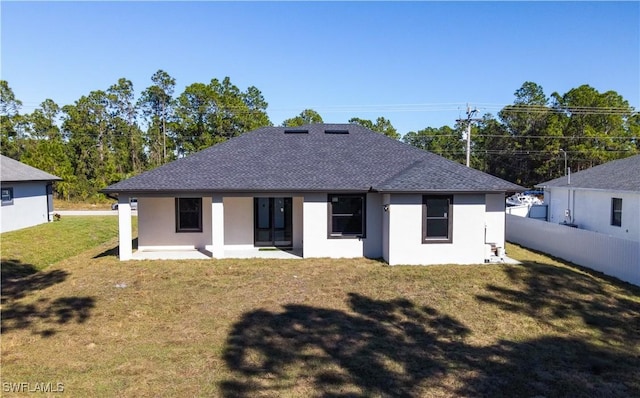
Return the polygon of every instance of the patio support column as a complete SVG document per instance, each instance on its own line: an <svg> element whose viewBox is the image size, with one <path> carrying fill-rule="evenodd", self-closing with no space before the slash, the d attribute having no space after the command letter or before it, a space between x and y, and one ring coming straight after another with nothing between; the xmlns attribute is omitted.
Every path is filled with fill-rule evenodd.
<svg viewBox="0 0 640 398"><path fill-rule="evenodd" d="M132 256L132 230L131 213L130 198L126 195L119 195L118 202L119 235L119 257L121 261L131 260Z"/></svg>
<svg viewBox="0 0 640 398"><path fill-rule="evenodd" d="M224 216L223 195L212 195L212 202L211 222L212 232L212 258L224 258Z"/></svg>

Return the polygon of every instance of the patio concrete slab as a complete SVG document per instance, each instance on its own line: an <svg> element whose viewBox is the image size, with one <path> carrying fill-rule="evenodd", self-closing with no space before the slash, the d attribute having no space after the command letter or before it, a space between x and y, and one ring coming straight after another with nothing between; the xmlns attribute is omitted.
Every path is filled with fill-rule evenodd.
<svg viewBox="0 0 640 398"><path fill-rule="evenodd" d="M155 250L153 251L135 251L132 255L132 260L203 260L212 259L211 254L205 251L191 250Z"/></svg>
<svg viewBox="0 0 640 398"><path fill-rule="evenodd" d="M198 250L193 249L189 250L141 250L135 251L132 255L132 260L201 260L212 259L212 253L205 250ZM255 248L247 249L224 249L224 258L237 259L261 258L270 259L302 259L302 250L263 249Z"/></svg>
<svg viewBox="0 0 640 398"><path fill-rule="evenodd" d="M295 250L267 249L251 248L253 249L224 249L224 258L254 258L277 259L302 259L302 249Z"/></svg>

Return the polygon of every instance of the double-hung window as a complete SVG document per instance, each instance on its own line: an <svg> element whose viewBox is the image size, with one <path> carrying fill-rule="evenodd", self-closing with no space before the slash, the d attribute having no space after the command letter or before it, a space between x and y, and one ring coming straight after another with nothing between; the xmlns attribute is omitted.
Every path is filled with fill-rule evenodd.
<svg viewBox="0 0 640 398"><path fill-rule="evenodd" d="M1 188L1 204L2 206L13 205L13 197L14 199L13 192L13 188L9 187L10 188Z"/></svg>
<svg viewBox="0 0 640 398"><path fill-rule="evenodd" d="M622 199L620 198L612 198L611 203L611 225L614 226L621 226L622 216Z"/></svg>
<svg viewBox="0 0 640 398"><path fill-rule="evenodd" d="M175 198L176 206L176 232L202 232L202 198Z"/></svg>
<svg viewBox="0 0 640 398"><path fill-rule="evenodd" d="M423 196L422 233L422 243L452 243L453 209L453 196L447 195L428 195Z"/></svg>
<svg viewBox="0 0 640 398"><path fill-rule="evenodd" d="M328 197L328 206L329 238L348 238L365 237L366 203L366 195L356 194L330 194Z"/></svg>

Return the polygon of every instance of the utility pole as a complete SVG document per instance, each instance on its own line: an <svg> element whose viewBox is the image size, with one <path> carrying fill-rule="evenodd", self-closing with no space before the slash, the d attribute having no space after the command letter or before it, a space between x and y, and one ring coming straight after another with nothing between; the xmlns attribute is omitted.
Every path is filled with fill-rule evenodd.
<svg viewBox="0 0 640 398"><path fill-rule="evenodd" d="M471 110L467 103L467 112L466 110L467 118L465 119L457 119L456 122L466 122L466 126L467 130L466 135L467 140L466 145L466 166L470 168L471 139L471 124L474 122L478 122L482 120L478 118L472 118L473 115L479 111L476 109Z"/></svg>
<svg viewBox="0 0 640 398"><path fill-rule="evenodd" d="M164 99L163 97L162 104L162 122L163 142L163 157L162 164L166 164L166 131L165 122L166 118L165 109L165 104Z"/></svg>
<svg viewBox="0 0 640 398"><path fill-rule="evenodd" d="M567 153L564 149L560 148L559 150L564 153L564 173L566 177L567 175Z"/></svg>

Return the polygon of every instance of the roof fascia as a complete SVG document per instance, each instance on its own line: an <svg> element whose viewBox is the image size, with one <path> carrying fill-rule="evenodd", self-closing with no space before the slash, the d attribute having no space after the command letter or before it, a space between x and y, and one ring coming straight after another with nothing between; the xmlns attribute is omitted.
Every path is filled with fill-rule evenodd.
<svg viewBox="0 0 640 398"><path fill-rule="evenodd" d="M47 182L64 181L60 178L55 178L57 179L35 179L15 180L1 180L0 183L19 183L38 182Z"/></svg>
<svg viewBox="0 0 640 398"><path fill-rule="evenodd" d="M497 190L379 190L380 193L387 194L427 194L431 193L438 194L501 194L509 192L522 192L527 189L523 188L519 190L509 190L505 189Z"/></svg>
<svg viewBox="0 0 640 398"><path fill-rule="evenodd" d="M362 193L373 192L368 189L320 189L318 190L152 190L102 190L99 192L109 195L122 195L146 197L173 197L193 195L200 196L223 195L227 195L263 197L273 197L274 195L289 196L294 196L306 193Z"/></svg>
<svg viewBox="0 0 640 398"><path fill-rule="evenodd" d="M580 187L569 185L565 185L561 186L535 186L540 187L545 190L556 189L571 189L579 191L593 191L600 192L621 193L625 193L640 194L640 190L632 190L612 189L596 188Z"/></svg>

